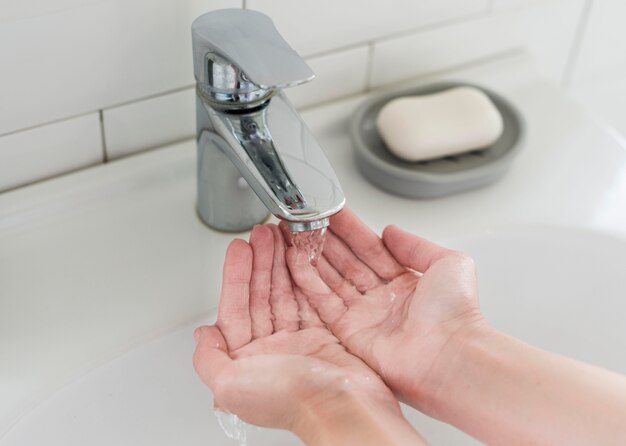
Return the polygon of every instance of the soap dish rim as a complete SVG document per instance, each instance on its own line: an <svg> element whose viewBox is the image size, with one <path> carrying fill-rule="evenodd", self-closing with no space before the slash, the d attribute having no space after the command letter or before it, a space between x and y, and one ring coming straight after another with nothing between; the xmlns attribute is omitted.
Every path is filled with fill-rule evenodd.
<svg viewBox="0 0 626 446"><path fill-rule="evenodd" d="M424 180L431 184L446 185L453 185L464 181L477 179L483 177L491 177L499 168L501 172L489 184L502 176L522 147L525 136L526 123L517 108L507 99L490 89L474 83L451 80L442 81L399 88L383 92L369 99L360 105L350 121L350 132L357 156L365 157L369 163L405 181L415 181ZM478 89L495 101L496 107L500 110L499 104L505 107L515 120L518 128L517 138L512 146L500 157L487 163L455 172L440 173L411 170L386 162L369 149L369 145L364 140L360 127L365 116L373 106L377 105L382 101L388 102L404 95L431 94L424 91L435 89L432 93L456 87L472 87ZM465 191L465 189L437 194L429 194L425 195L392 190L383 187L383 189L404 196L416 198L432 198ZM403 163L413 164L418 162L404 161L394 155L389 153ZM370 179L359 165L359 168L366 177L376 184L379 183Z"/></svg>

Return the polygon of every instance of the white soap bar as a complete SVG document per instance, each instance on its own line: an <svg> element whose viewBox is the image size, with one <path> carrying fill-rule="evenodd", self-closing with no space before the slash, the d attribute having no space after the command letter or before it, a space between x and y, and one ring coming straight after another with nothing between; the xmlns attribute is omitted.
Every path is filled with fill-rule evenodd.
<svg viewBox="0 0 626 446"><path fill-rule="evenodd" d="M503 129L503 122L501 114L487 95L480 90L472 87L458 87L428 95L404 97L392 100L381 109L376 122L379 133L390 151L398 157L408 161L419 161L448 156L487 147L498 139Z"/></svg>

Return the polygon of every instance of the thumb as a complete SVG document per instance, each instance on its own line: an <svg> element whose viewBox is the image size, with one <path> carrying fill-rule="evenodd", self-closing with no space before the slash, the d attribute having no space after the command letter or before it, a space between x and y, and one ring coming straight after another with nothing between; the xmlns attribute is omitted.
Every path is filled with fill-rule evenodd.
<svg viewBox="0 0 626 446"><path fill-rule="evenodd" d="M215 326L201 326L194 333L197 344L193 357L193 361L194 367L201 380L215 392L217 377L233 362L228 354L226 346L226 342L219 328Z"/></svg>
<svg viewBox="0 0 626 446"><path fill-rule="evenodd" d="M403 230L394 225L389 225L383 232L382 238L384 243L387 248L399 263L416 271L424 273L427 269L437 261L453 253L452 250L442 247L434 243Z"/></svg>

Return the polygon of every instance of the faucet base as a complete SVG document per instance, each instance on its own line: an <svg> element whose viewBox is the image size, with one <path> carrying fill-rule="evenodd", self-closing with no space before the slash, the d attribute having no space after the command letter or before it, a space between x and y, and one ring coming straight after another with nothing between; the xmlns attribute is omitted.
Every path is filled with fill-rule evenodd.
<svg viewBox="0 0 626 446"><path fill-rule="evenodd" d="M238 170L218 145L217 136L207 131L203 131L198 142L198 156L197 211L200 218L207 226L214 229L227 232L241 232L249 230L255 225L264 222L269 216L268 210L242 176Z"/></svg>
<svg viewBox="0 0 626 446"><path fill-rule="evenodd" d="M257 225L266 223L270 219L271 213L267 212L265 216L261 219L253 223L246 227L238 226L234 228L230 226L226 227L217 226L205 220L205 219L200 213L199 208L196 208L196 212L199 219L202 223L210 229L214 231L231 234L245 233L251 231L253 227Z"/></svg>

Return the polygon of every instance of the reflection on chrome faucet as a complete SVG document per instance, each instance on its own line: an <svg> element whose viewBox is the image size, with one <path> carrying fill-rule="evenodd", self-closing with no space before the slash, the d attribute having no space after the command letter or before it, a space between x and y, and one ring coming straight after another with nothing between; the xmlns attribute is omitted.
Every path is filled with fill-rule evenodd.
<svg viewBox="0 0 626 446"><path fill-rule="evenodd" d="M278 199L290 210L300 210L305 208L306 204L302 193L297 188L292 180L275 148L274 143L267 127L266 118L267 107L263 106L252 111L241 114L225 114L226 119L231 123L231 130L250 158L269 187Z"/></svg>
<svg viewBox="0 0 626 446"><path fill-rule="evenodd" d="M306 231L328 226L328 217L343 209L345 198L332 167L307 127L283 93L282 88L298 85L315 77L309 67L281 37L268 17L258 12L247 10L222 10L205 14L194 21L192 29L197 98L196 103L198 151L198 213L204 222L213 228L230 231L243 231L263 221L269 212L288 223L292 231Z"/></svg>

